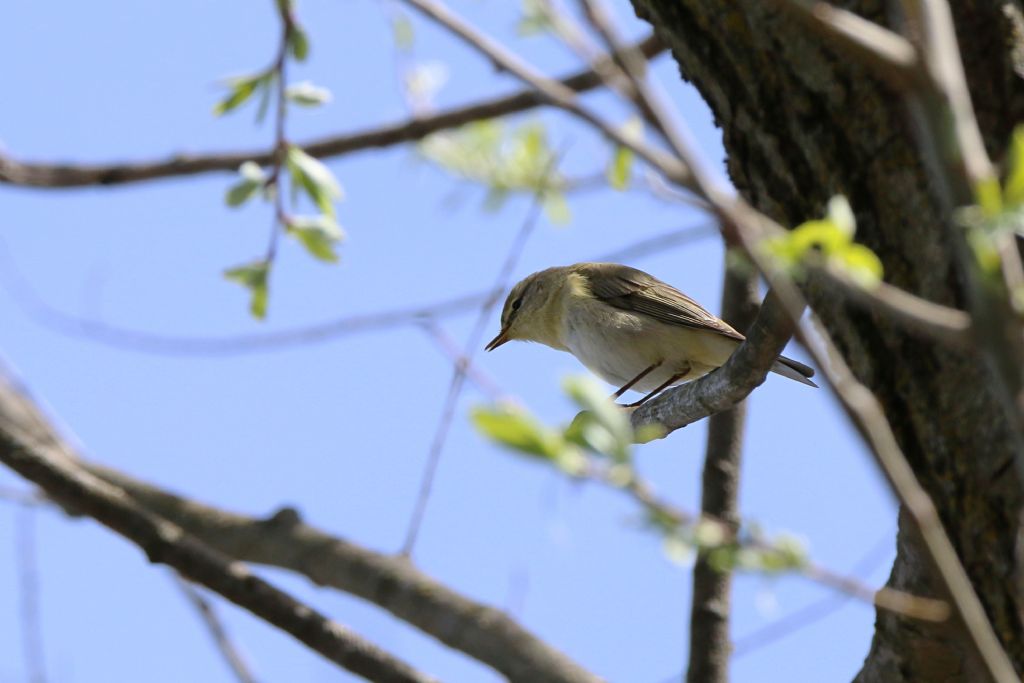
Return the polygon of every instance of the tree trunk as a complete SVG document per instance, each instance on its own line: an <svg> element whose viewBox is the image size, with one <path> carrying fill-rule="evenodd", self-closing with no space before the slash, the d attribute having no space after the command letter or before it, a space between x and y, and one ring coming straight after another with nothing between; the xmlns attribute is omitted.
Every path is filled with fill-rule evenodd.
<svg viewBox="0 0 1024 683"><path fill-rule="evenodd" d="M786 225L821 215L825 201L834 194L846 194L857 214L858 239L877 252L884 264L887 281L938 303L963 307L964 279L956 269L940 211L919 158L902 99L825 39L767 0L633 0L637 14L651 22L672 51L683 76L701 91L723 131L731 180L750 203ZM868 314L847 305L834 293L809 284L805 293L859 377L880 398L903 450L932 498L994 625L1018 671L1024 670L1024 639L1016 548L1022 499L1021 484L1012 465L1014 451L985 365L977 354L945 350L907 335ZM1024 27L1019 1L960 0L952 3L962 51L982 131L993 158L1000 160L1015 122L1024 120L1024 85L1021 80ZM873 643L857 681L984 681L954 625L934 627L878 612ZM911 522L901 518L897 557L888 585L928 596L937 594L929 563L919 548ZM882 1L859 0L837 3L888 26Z"/></svg>

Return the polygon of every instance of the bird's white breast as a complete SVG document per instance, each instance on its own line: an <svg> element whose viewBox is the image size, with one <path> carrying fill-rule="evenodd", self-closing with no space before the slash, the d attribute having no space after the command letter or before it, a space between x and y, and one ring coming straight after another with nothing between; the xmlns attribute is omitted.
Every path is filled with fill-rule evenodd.
<svg viewBox="0 0 1024 683"><path fill-rule="evenodd" d="M642 314L625 311L600 302L584 298L575 298L565 309L562 344L590 370L612 385L620 388L656 362L662 363L632 387L641 392L652 391L677 374L686 373L678 382L699 377L724 362L732 348L727 348L723 356L714 348L713 358L709 358L708 334L682 327L665 325Z"/></svg>

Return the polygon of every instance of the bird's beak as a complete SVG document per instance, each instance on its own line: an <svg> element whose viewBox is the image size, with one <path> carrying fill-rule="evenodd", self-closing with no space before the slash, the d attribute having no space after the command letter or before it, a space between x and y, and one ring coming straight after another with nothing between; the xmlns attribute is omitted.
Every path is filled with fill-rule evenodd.
<svg viewBox="0 0 1024 683"><path fill-rule="evenodd" d="M508 334L508 329L503 329L499 334L486 345L485 350L489 352L509 341Z"/></svg>

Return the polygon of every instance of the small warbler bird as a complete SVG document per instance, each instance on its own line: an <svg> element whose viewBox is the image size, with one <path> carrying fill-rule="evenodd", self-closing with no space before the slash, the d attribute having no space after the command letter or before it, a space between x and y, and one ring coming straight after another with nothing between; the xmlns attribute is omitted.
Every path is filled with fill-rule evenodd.
<svg viewBox="0 0 1024 683"><path fill-rule="evenodd" d="M619 264L586 262L568 266L554 267L529 275L513 287L502 309L500 333L485 347L488 352L511 340L535 341L572 354L594 373L619 388L612 397L617 398L630 389L646 393L640 400L626 407L636 407L670 386L700 377L723 365L745 337L677 289L640 270ZM775 373L813 387L814 369L781 355L771 369Z"/></svg>

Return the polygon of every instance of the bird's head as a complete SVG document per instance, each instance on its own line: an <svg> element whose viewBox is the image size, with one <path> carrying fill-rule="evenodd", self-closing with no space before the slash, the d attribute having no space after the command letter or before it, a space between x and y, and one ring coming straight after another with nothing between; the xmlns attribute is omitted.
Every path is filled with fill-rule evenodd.
<svg viewBox="0 0 1024 683"><path fill-rule="evenodd" d="M561 348L559 329L561 324L562 310L560 299L567 277L566 268L552 268L532 274L514 285L507 297L502 310L499 333L485 348L490 351L511 340L535 341L557 348Z"/></svg>

